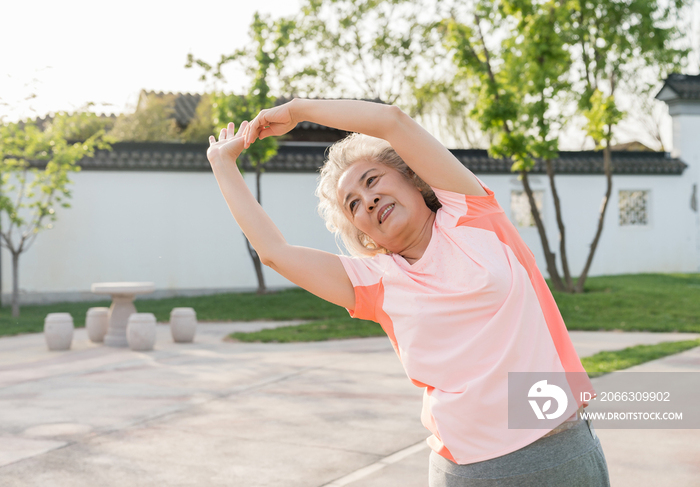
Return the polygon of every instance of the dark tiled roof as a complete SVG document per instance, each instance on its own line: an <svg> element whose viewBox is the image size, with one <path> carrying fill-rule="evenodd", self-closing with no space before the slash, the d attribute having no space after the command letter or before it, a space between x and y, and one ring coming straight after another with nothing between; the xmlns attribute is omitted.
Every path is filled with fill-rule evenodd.
<svg viewBox="0 0 700 487"><path fill-rule="evenodd" d="M613 170L614 174L682 174L687 165L679 159L670 157L667 153L657 152L616 152L612 152ZM553 161L556 174L604 174L603 151L561 151L557 159ZM452 152L463 164L476 173L509 173L513 161L507 160L490 158L486 150L452 150ZM546 174L546 164L541 161L537 161L531 173Z"/></svg>
<svg viewBox="0 0 700 487"><path fill-rule="evenodd" d="M680 99L695 100L700 100L700 75L689 75L679 74L671 74L666 80L660 92L667 87L673 90L677 94Z"/></svg>
<svg viewBox="0 0 700 487"><path fill-rule="evenodd" d="M187 126L195 115L197 107L201 99L201 95L197 94L188 94L180 94L175 100L175 105L174 109L175 113L175 119L180 126Z"/></svg>
<svg viewBox="0 0 700 487"><path fill-rule="evenodd" d="M201 94L160 92L142 90L142 95L147 97L151 96L160 98L167 97L173 97L174 101L174 116L177 122L180 127L187 127L190 121L194 118L198 104L202 98ZM335 141L344 137L346 132L311 122L301 122L290 134L291 140L309 140L314 139L303 132L314 131L330 132L331 133L321 137L326 141ZM275 102L275 106L288 102L292 98L278 98ZM376 99L374 100L366 100L380 103L384 103L380 100Z"/></svg>
<svg viewBox="0 0 700 487"><path fill-rule="evenodd" d="M98 151L94 157L83 159L79 165L85 170L136 170L159 171L209 171L210 167L206 157L207 144L149 143L114 143L112 151ZM613 156L614 172L618 174L682 174L687 165L677 158L671 158L668 154L657 152L614 152ZM314 145L298 143L280 145L278 154L265 165L265 172L317 172L319 167L323 164L327 146L320 144ZM555 169L558 174L603 174L603 152L584 151L586 152L561 152L558 159L554 160ZM510 174L511 160L492 159L485 150L452 150L453 154L466 166L477 174ZM546 173L545 165L539 162L531 172L535 173ZM244 162L244 169L252 169Z"/></svg>
<svg viewBox="0 0 700 487"><path fill-rule="evenodd" d="M632 142L622 143L611 146L611 151L631 151L654 152L654 150L648 147L640 142L636 141L630 141Z"/></svg>
<svg viewBox="0 0 700 487"><path fill-rule="evenodd" d="M206 156L207 144L150 143L124 142L113 144L113 151L96 151L95 156L91 158L85 158L79 164L83 170L121 170L176 171L210 171L210 166ZM323 163L326 146L320 145L303 146L293 145L289 146L283 145L276 156L265 164L265 171L272 172L315 172ZM244 161L243 168L251 171L251 165Z"/></svg>
<svg viewBox="0 0 700 487"><path fill-rule="evenodd" d="M181 93L168 93L143 90L142 95L148 97L154 97L158 98L169 97L173 97L174 101L174 117L178 125L182 127L186 127L195 115L197 106L203 96L199 94Z"/></svg>

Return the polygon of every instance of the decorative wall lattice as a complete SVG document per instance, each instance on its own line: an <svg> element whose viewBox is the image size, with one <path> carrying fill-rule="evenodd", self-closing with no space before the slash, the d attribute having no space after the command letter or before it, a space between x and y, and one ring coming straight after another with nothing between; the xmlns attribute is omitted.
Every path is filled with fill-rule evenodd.
<svg viewBox="0 0 700 487"><path fill-rule="evenodd" d="M531 213L529 201L527 195L524 191L511 191L511 213L514 224L519 227L528 227L535 226L535 223ZM533 195L537 207L541 215L542 213L542 209L543 191L533 191Z"/></svg>
<svg viewBox="0 0 700 487"><path fill-rule="evenodd" d="M648 225L649 219L649 190L638 190L634 191L626 190L621 190L619 193L619 226L625 226L634 225L641 226Z"/></svg>

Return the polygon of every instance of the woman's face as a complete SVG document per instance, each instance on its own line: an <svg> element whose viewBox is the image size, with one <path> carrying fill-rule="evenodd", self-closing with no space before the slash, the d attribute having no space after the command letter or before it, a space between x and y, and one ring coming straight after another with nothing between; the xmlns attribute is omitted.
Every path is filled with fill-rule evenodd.
<svg viewBox="0 0 700 487"><path fill-rule="evenodd" d="M337 196L345 215L355 227L369 236L379 245L395 253L399 253L410 244L423 227L426 220L433 213L426 205L421 193L415 185L394 168L381 164L364 160L360 160L351 165L339 179L337 191Z"/></svg>

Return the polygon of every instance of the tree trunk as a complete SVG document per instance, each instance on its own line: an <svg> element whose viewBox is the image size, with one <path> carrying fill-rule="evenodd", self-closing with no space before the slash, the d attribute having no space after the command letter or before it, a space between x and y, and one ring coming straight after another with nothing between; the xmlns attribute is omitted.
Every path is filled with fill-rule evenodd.
<svg viewBox="0 0 700 487"><path fill-rule="evenodd" d="M256 273L258 284L257 294L265 294L267 291L264 279L262 263L257 253L246 237L246 244L250 255L253 262ZM255 164L256 180L256 198L258 203L262 205L261 196L261 176L262 174L261 163Z"/></svg>
<svg viewBox="0 0 700 487"><path fill-rule="evenodd" d="M12 317L19 317L20 313L19 300L18 270L18 266L20 253L12 252L12 262L13 282L12 305Z"/></svg>
<svg viewBox="0 0 700 487"><path fill-rule="evenodd" d="M538 210L534 198L532 190L529 185L528 172L523 170L521 174L524 189L527 195L532 215L536 225L542 244L546 260L547 270L554 287L558 291L564 291L566 290L556 267L556 256L551 252L545 230Z"/></svg>
<svg viewBox="0 0 700 487"><path fill-rule="evenodd" d="M258 284L257 294L263 294L267 293L267 289L266 289L261 261L257 253L251 245L247 238L245 238L249 254L253 262L256 273Z"/></svg>
<svg viewBox="0 0 700 487"><path fill-rule="evenodd" d="M2 251L2 246L0 243L0 307L2 307L2 257L1 259L2 255L1 249ZM0 236L2 232L2 227L1 223L2 219L1 214L0 212Z"/></svg>
<svg viewBox="0 0 700 487"><path fill-rule="evenodd" d="M582 293L587 276L589 270L603 229L605 213L609 202L612 191L612 168L611 152L609 147L610 141L608 140L603 151L604 159L604 168L607 185L606 193L602 201L599 217L597 230L591 246L587 260L583 270L576 283L575 292Z"/></svg>
<svg viewBox="0 0 700 487"><path fill-rule="evenodd" d="M559 231L559 238L560 258L562 265L565 285L568 292L573 292L573 285L571 275L569 270L567 253L566 252L565 228L561 212L561 205L555 183L554 172L552 161L548 159L546 162L546 167L554 202L556 218Z"/></svg>

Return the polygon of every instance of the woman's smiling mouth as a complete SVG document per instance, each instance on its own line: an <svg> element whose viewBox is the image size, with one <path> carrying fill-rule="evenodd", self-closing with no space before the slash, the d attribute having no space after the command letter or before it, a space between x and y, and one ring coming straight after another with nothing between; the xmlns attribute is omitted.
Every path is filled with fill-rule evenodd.
<svg viewBox="0 0 700 487"><path fill-rule="evenodd" d="M380 212L378 212L378 218L379 224L382 224L388 216L392 211L395 206L395 203L391 203L393 204L386 205L380 209Z"/></svg>

